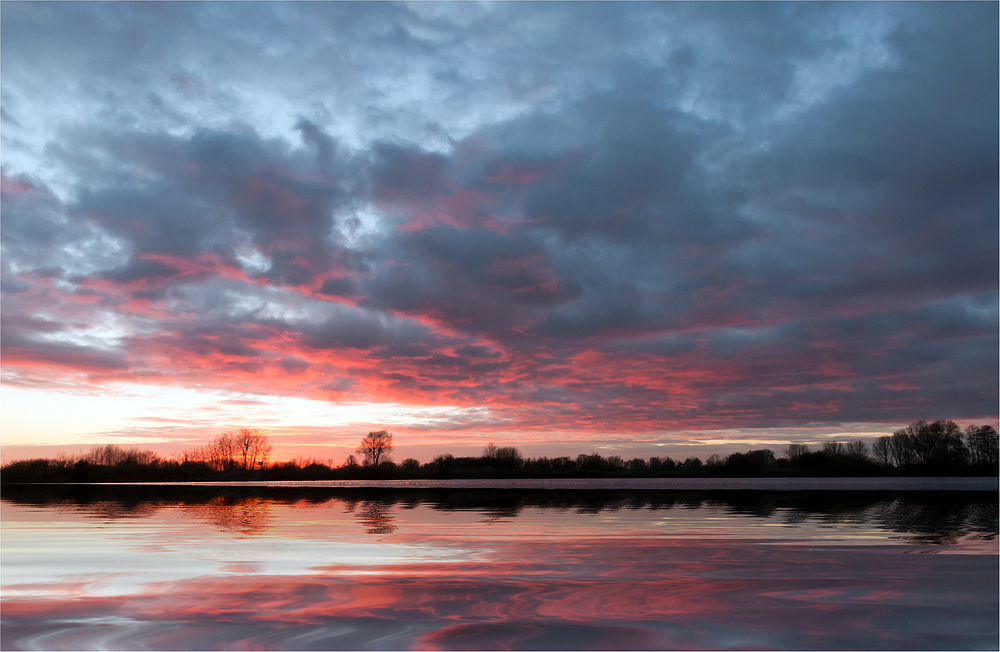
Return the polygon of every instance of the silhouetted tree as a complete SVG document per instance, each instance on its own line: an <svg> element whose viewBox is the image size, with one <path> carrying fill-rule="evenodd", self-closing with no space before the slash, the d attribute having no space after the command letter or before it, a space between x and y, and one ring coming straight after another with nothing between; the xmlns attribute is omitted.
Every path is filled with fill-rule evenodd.
<svg viewBox="0 0 1000 652"><path fill-rule="evenodd" d="M913 446L914 438L913 430L915 425L913 423L905 428L894 432L890 439L890 455L893 465L897 467L901 467L913 463L915 459Z"/></svg>
<svg viewBox="0 0 1000 652"><path fill-rule="evenodd" d="M227 432L217 437L206 445L203 450L203 459L210 467L219 470L229 470L235 468L236 464L236 445L231 433Z"/></svg>
<svg viewBox="0 0 1000 652"><path fill-rule="evenodd" d="M92 447L86 458L90 463L104 465L112 465L117 464L120 460L120 450L118 446L113 444L107 444Z"/></svg>
<svg viewBox="0 0 1000 652"><path fill-rule="evenodd" d="M988 425L979 426L969 425L964 432L966 444L969 452L969 464L976 467L995 467L998 463L998 433L996 429Z"/></svg>
<svg viewBox="0 0 1000 652"><path fill-rule="evenodd" d="M960 427L952 421L936 421L930 424L920 421L910 425L915 427L913 433L913 445L915 460L919 464L952 465L963 463L967 453L962 439Z"/></svg>
<svg viewBox="0 0 1000 652"><path fill-rule="evenodd" d="M456 458L450 454L443 454L434 458L434 459L430 464L432 472L441 477L445 477L449 475Z"/></svg>
<svg viewBox="0 0 1000 652"><path fill-rule="evenodd" d="M835 456L844 454L845 450L843 444L839 442L826 442L823 446L823 452L829 455Z"/></svg>
<svg viewBox="0 0 1000 652"><path fill-rule="evenodd" d="M897 467L920 465L926 468L933 467L941 469L961 467L966 464L969 454L959 426L953 422L941 420L930 423L923 420L918 420L897 431L890 437L877 440L873 452L877 460L886 465L890 464Z"/></svg>
<svg viewBox="0 0 1000 652"><path fill-rule="evenodd" d="M482 459L490 463L490 466L505 468L518 468L522 466L524 461L522 455L516 447L497 447L491 442L484 448Z"/></svg>
<svg viewBox="0 0 1000 652"><path fill-rule="evenodd" d="M581 470L593 473L601 470L604 465L604 461L601 455L595 451L589 454L579 454L576 460L577 466Z"/></svg>
<svg viewBox="0 0 1000 652"><path fill-rule="evenodd" d="M110 466L128 463L128 464L147 465L154 464L160 461L159 456L152 451L133 448L123 448L115 444L107 444L93 447L85 459L93 464Z"/></svg>
<svg viewBox="0 0 1000 652"><path fill-rule="evenodd" d="M655 456L654 457L650 457L648 461L650 472L654 474L662 474L676 469L676 462L669 457L663 458Z"/></svg>
<svg viewBox="0 0 1000 652"><path fill-rule="evenodd" d="M872 449L872 454L876 461L883 466L889 466L891 455L891 440L889 436L883 436L878 438L873 442Z"/></svg>
<svg viewBox="0 0 1000 652"><path fill-rule="evenodd" d="M233 450L233 456L237 464L244 470L255 469L265 464L273 449L266 432L262 430L243 427L226 433L231 438Z"/></svg>
<svg viewBox="0 0 1000 652"><path fill-rule="evenodd" d="M795 461L803 455L809 452L809 448L807 445L794 443L786 447L784 452L786 457L791 461Z"/></svg>
<svg viewBox="0 0 1000 652"><path fill-rule="evenodd" d="M379 466L383 461L387 461L391 453L393 447L392 438L392 434L385 430L369 432L363 439L356 452L360 455L364 455L364 466Z"/></svg>
<svg viewBox="0 0 1000 652"><path fill-rule="evenodd" d="M739 475L758 475L762 473L767 469L775 466L776 460L772 451L768 449L762 449L758 450L752 450L745 453L734 453L727 457L725 464L725 469L726 473Z"/></svg>
<svg viewBox="0 0 1000 652"><path fill-rule="evenodd" d="M791 444L785 451L789 458L776 459L773 452L766 449L732 454L723 463L713 454L704 469L700 460L692 456L679 465L668 457L637 458L627 461L616 455L605 458L596 452L579 455L575 460L568 457L524 459L518 449L487 444L481 457L439 456L423 466L411 457L398 466L389 460L393 436L386 431L370 432L357 452L364 455L365 469L360 471L354 454L337 470L309 458L272 465L261 473L267 479L322 479L372 477L449 477L454 478L543 477L702 476L804 475L809 476L882 476L893 466L901 468L894 473L909 475L967 474L969 468L996 474L998 463L998 433L995 427L970 425L962 432L952 421L916 421L890 435L877 438L871 446L871 459L866 442L859 440L846 444L831 441L819 452L810 452L804 444ZM22 460L3 465L2 481L6 484L25 482L129 482L143 480L186 481L228 479L233 469L251 469L266 461L271 448L265 433L248 428L224 433L199 449L186 451L175 461L163 461L150 451L123 448L113 444L97 446L80 458Z"/></svg>
<svg viewBox="0 0 1000 652"><path fill-rule="evenodd" d="M868 445L861 439L848 443L845 448L846 455L859 459L866 459L868 456Z"/></svg>

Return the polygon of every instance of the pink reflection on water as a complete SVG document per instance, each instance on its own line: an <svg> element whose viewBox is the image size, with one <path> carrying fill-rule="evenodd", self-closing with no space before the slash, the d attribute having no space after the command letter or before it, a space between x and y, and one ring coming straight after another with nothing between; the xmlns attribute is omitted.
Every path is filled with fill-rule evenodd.
<svg viewBox="0 0 1000 652"><path fill-rule="evenodd" d="M973 648L994 646L997 638L997 543L977 535L951 536L949 546L911 545L894 532L860 518L837 522L776 511L767 516L740 516L712 507L598 510L550 509L440 511L427 505L368 500L329 500L314 504L247 497L214 499L193 505L166 504L123 508L96 502L82 510L4 506L4 583L2 645L4 649L719 649Z"/></svg>
<svg viewBox="0 0 1000 652"><path fill-rule="evenodd" d="M954 648L973 632L962 632L956 622L931 616L945 605L973 614L983 608L982 595L996 595L997 576L982 575L979 557L902 555L884 548L812 550L807 546L772 546L759 542L698 542L655 539L585 540L562 542L515 542L493 547L489 563L425 563L363 568L330 565L314 576L213 576L150 584L143 593L108 597L78 596L9 599L4 602L5 644L22 645L34 622L126 621L151 630L143 634L151 647L201 648L220 645L250 649L281 648L279 632L291 638L325 632L314 641L328 647L364 647L381 634L390 637L390 647L427 649L484 648L662 649L723 648L856 648L876 640L915 649L946 638ZM95 642L93 627L65 627L62 639L45 638L49 646L90 648Z"/></svg>

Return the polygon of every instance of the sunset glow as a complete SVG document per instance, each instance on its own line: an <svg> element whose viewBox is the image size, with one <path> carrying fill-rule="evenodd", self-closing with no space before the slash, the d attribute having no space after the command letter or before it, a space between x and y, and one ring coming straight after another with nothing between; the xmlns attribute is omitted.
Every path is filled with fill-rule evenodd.
<svg viewBox="0 0 1000 652"><path fill-rule="evenodd" d="M79 452L108 441L175 454L239 425L268 430L278 459L311 458L340 464L371 429L389 429L396 437L395 459L477 454L488 440L516 446L528 455L573 455L599 449L627 456L723 454L755 447L879 437L917 418L998 425L998 63L997 4L431 3L7 3L2 4L2 373L0 431L3 460Z"/></svg>

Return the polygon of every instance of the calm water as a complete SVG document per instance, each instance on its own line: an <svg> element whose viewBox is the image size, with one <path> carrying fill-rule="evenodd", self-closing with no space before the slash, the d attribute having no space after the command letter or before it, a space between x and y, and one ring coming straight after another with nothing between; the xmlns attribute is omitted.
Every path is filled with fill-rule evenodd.
<svg viewBox="0 0 1000 652"><path fill-rule="evenodd" d="M595 490L357 489L286 487L91 487L25 491L5 489L2 504L2 648L13 649L998 649L998 521L996 492L726 492Z"/></svg>

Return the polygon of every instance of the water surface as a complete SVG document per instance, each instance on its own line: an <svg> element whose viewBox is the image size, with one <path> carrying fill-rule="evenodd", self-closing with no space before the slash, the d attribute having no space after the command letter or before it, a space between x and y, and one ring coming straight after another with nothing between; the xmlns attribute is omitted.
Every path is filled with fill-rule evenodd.
<svg viewBox="0 0 1000 652"><path fill-rule="evenodd" d="M286 487L171 487L5 488L2 504L2 648L16 649L997 649L998 599L997 495L992 492L721 492L590 490L362 489Z"/></svg>

